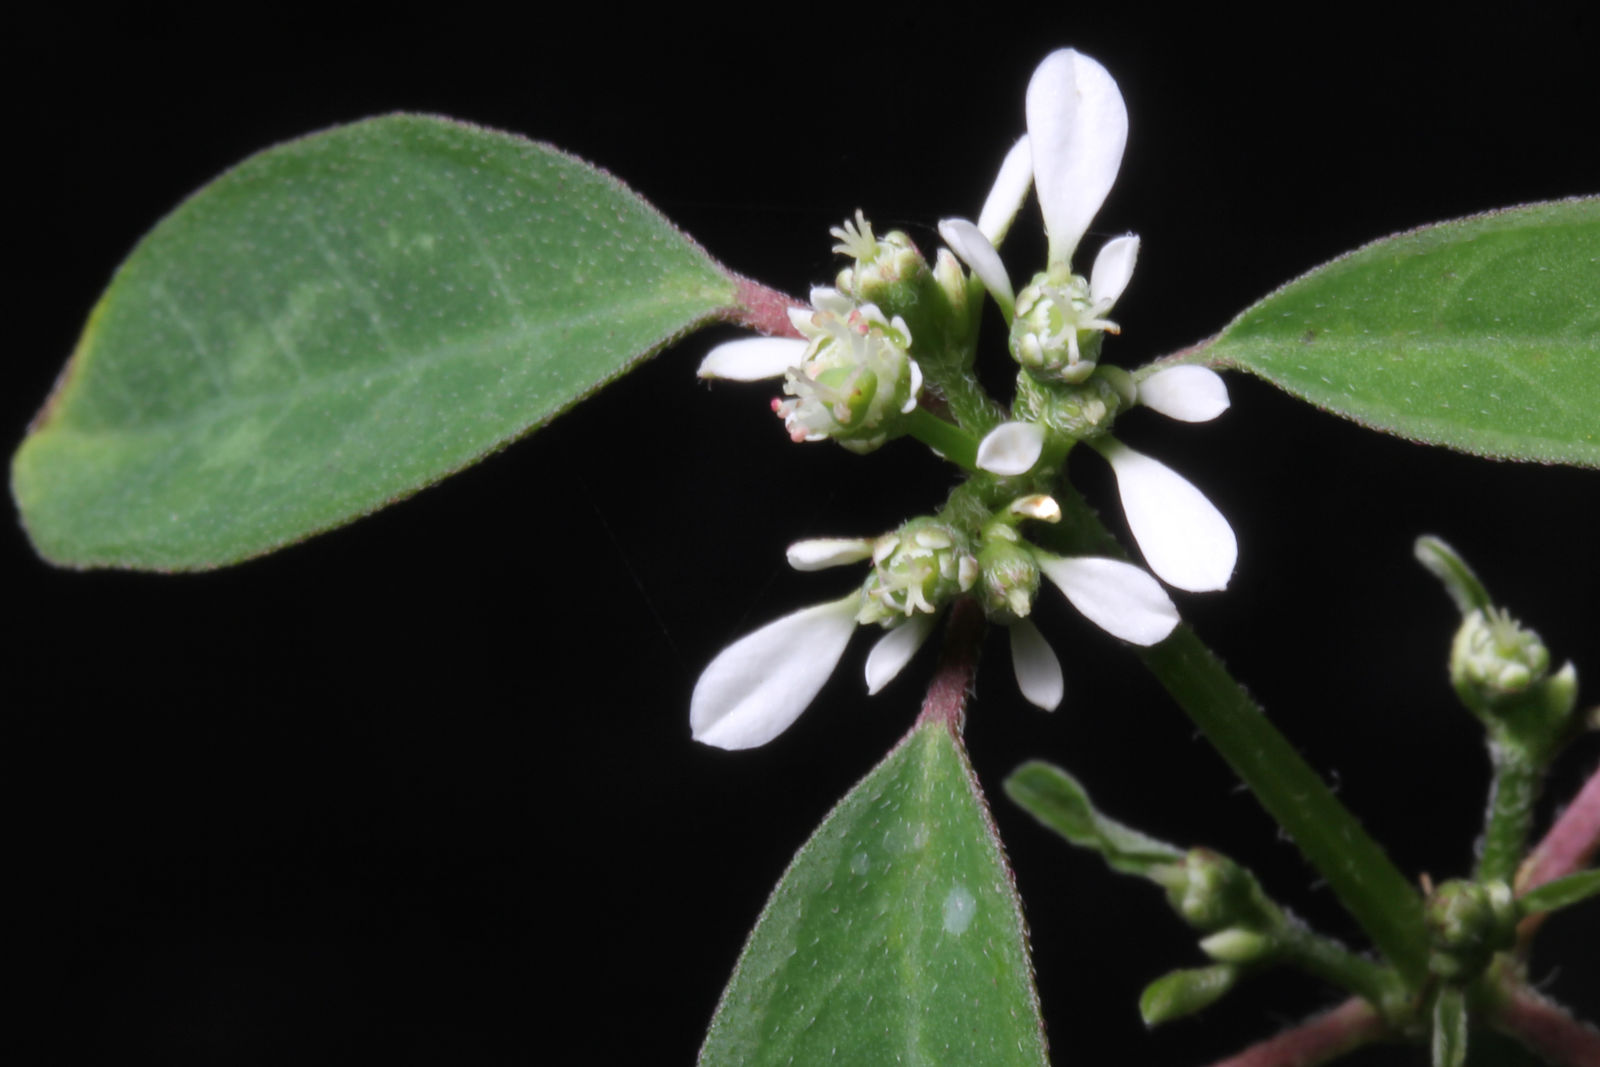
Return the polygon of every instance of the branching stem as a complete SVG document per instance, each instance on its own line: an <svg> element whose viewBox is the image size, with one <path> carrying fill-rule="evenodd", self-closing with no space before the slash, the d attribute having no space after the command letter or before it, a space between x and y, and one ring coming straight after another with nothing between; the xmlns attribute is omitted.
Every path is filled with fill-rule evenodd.
<svg viewBox="0 0 1600 1067"><path fill-rule="evenodd" d="M1382 1017L1365 1000L1356 998L1217 1063L1212 1067L1315 1067L1386 1035L1387 1026Z"/></svg>
<svg viewBox="0 0 1600 1067"><path fill-rule="evenodd" d="M1506 991L1492 1012L1490 1020L1495 1027L1536 1052L1555 1067L1600 1067L1600 1031L1576 1019L1558 1004L1547 999L1526 985L1520 983Z"/></svg>

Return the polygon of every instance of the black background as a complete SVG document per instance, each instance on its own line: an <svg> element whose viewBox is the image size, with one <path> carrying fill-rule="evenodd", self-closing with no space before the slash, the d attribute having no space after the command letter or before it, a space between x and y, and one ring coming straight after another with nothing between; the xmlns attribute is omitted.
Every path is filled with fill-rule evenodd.
<svg viewBox="0 0 1600 1067"><path fill-rule="evenodd" d="M45 1036L53 1063L690 1062L750 923L796 847L912 721L928 652L879 698L863 697L859 641L816 706L762 751L724 754L689 741L685 712L696 673L731 638L784 611L842 593L850 578L788 573L782 547L799 536L876 532L940 502L951 476L921 449L902 443L864 461L829 445L791 446L757 387L700 385L695 363L727 330L694 337L530 439L382 514L238 569L182 577L56 571L34 559L16 525L5 527L5 591L11 610L11 871L27 1010L19 1036ZM1108 357L1129 366L1207 336L1255 297L1333 255L1387 232L1507 204L1596 191L1596 16L1526 4L1483 18L1440 4L1404 16L1335 5L1283 22L1126 8L938 23L914 5L637 16L583 9L561 30L455 7L358 24L279 9L216 26L177 16L34 16L10 41L13 284L4 432L19 441L102 286L139 235L188 192L255 149L307 131L393 109L436 111L560 144L628 181L732 268L797 294L835 271L825 231L857 208L935 248L934 220L976 211L1021 120L1032 65L1066 43L1099 58L1122 83L1133 130L1122 175L1086 244L1133 229L1144 246ZM1241 564L1227 593L1179 597L1180 607L1412 876L1467 871L1487 780L1480 740L1443 680L1453 609L1409 554L1416 533L1443 534L1597 691L1596 473L1491 462L1378 437L1234 376L1232 411L1200 428L1135 415L1118 430L1201 484L1236 526ZM1052 599L1038 613L1067 670L1067 703L1049 716L1021 701L995 638L967 737L1017 869L1058 1060L1203 1064L1330 1001L1314 983L1287 975L1256 981L1205 1015L1147 1034L1134 1006L1144 982L1201 956L1155 892L1055 843L997 793L1020 760L1043 755L1073 768L1108 812L1171 841L1208 844L1250 861L1273 894L1325 929L1359 940L1329 894L1130 655ZM1596 908L1554 917L1534 967L1553 994L1600 1016ZM1544 817L1597 762L1592 738L1558 765ZM1088 458L1072 472L1118 522L1108 477ZM1031 213L1007 250L1018 273L1042 252ZM1421 1063L1420 1049L1362 1061Z"/></svg>

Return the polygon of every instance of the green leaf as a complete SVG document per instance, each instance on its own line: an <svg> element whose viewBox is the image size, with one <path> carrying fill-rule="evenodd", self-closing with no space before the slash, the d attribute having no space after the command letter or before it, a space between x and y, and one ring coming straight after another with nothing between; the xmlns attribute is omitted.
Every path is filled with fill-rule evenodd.
<svg viewBox="0 0 1600 1067"><path fill-rule="evenodd" d="M1085 790L1075 778L1060 768L1041 761L1031 761L1017 768L1004 784L1006 794L1041 823L1077 846L1099 852L1111 868L1123 873L1147 876L1152 868L1182 862L1183 851L1101 815L1093 806Z"/></svg>
<svg viewBox="0 0 1600 1067"><path fill-rule="evenodd" d="M349 521L455 472L550 419L676 338L713 318L739 315L740 284L651 207L609 176L546 145L440 118L398 114L333 129L260 152L198 191L140 241L95 308L60 383L14 460L12 487L40 554L65 565L194 570L236 562Z"/></svg>
<svg viewBox="0 0 1600 1067"><path fill-rule="evenodd" d="M1021 911L992 821L958 738L939 721L917 726L832 812L793 860L761 915L719 1005L701 1054L701 1065L777 1065L818 1063L1039 1065L1048 1062Z"/></svg>
<svg viewBox="0 0 1600 1067"><path fill-rule="evenodd" d="M1525 894L1517 900L1519 914L1526 915L1557 910L1576 904L1600 892L1600 869L1590 869L1552 880Z"/></svg>
<svg viewBox="0 0 1600 1067"><path fill-rule="evenodd" d="M1319 407L1380 431L1483 456L1600 467L1600 233L1600 198L1590 197L1518 207L1438 224L1380 240L1305 274L1245 311L1215 338L1184 356L1187 361L1244 369Z"/></svg>

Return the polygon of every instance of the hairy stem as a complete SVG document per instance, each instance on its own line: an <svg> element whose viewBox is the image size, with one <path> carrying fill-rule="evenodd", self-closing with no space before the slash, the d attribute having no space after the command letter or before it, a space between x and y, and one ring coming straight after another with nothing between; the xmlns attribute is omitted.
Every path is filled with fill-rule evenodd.
<svg viewBox="0 0 1600 1067"><path fill-rule="evenodd" d="M1294 921L1283 933L1284 945L1283 961L1321 979L1358 995L1386 1014L1401 1008L1406 998L1406 990L1395 971L1354 953L1333 939L1316 934Z"/></svg>
<svg viewBox="0 0 1600 1067"><path fill-rule="evenodd" d="M1006 412L989 395L970 373L964 371L939 377L937 384L955 418L962 428L978 440L1007 418Z"/></svg>
<svg viewBox="0 0 1600 1067"><path fill-rule="evenodd" d="M1532 823L1535 802L1542 776L1542 767L1519 746L1491 740L1493 777L1484 834L1484 842L1475 877L1479 881L1511 881L1522 858Z"/></svg>
<svg viewBox="0 0 1600 1067"><path fill-rule="evenodd" d="M1347 809L1185 623L1161 644L1139 651L1140 657L1272 816L1286 830L1382 952L1411 984L1418 984L1425 975L1428 950L1420 896Z"/></svg>
<svg viewBox="0 0 1600 1067"><path fill-rule="evenodd" d="M1600 768L1597 768L1524 862L1517 876L1515 888L1520 895L1556 879L1584 869L1600 847Z"/></svg>
<svg viewBox="0 0 1600 1067"><path fill-rule="evenodd" d="M1537 1053L1555 1067L1600 1067L1600 1031L1573 1017L1559 1005L1521 983L1505 991L1490 1015L1490 1023Z"/></svg>
<svg viewBox="0 0 1600 1067"><path fill-rule="evenodd" d="M983 612L976 602L968 598L961 598L952 606L946 630L939 664L929 685L917 723L938 722L944 724L959 736L964 726L966 701L976 673L981 642L985 628Z"/></svg>
<svg viewBox="0 0 1600 1067"><path fill-rule="evenodd" d="M1517 873L1514 887L1518 896L1523 895L1549 882L1584 869L1600 848L1600 768L1597 768L1541 840L1527 856ZM1525 956L1537 931L1548 913L1537 913L1526 917L1518 926L1518 952Z"/></svg>
<svg viewBox="0 0 1600 1067"><path fill-rule="evenodd" d="M1136 651L1214 747L1323 876L1344 905L1410 986L1418 986L1426 977L1428 948L1420 894L1290 743L1280 734L1245 690L1185 623L1158 645ZM1057 495L1066 520L1041 536L1061 540L1046 546L1062 552L1088 551L1126 555L1082 497L1065 484Z"/></svg>
<svg viewBox="0 0 1600 1067"><path fill-rule="evenodd" d="M807 308L806 303L747 278L739 277L736 302L733 306L722 309L721 316L725 320L757 331L765 335L798 338L802 337L790 321L786 312L791 308Z"/></svg>
<svg viewBox="0 0 1600 1067"><path fill-rule="evenodd" d="M1315 1067L1385 1035L1388 1027L1383 1019L1364 999L1352 999L1322 1015L1317 1016L1218 1063L1212 1067Z"/></svg>

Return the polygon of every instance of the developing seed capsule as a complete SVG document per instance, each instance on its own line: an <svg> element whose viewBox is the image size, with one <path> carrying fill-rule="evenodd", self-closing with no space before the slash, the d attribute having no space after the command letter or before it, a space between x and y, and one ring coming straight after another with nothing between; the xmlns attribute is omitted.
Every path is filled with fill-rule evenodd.
<svg viewBox="0 0 1600 1067"><path fill-rule="evenodd" d="M1025 371L1017 376L1017 395L1013 405L1013 416L1023 421L1041 423L1077 441L1104 435L1109 432L1119 412L1133 403L1137 393L1127 372L1115 367L1102 366L1081 383L1041 382Z"/></svg>

